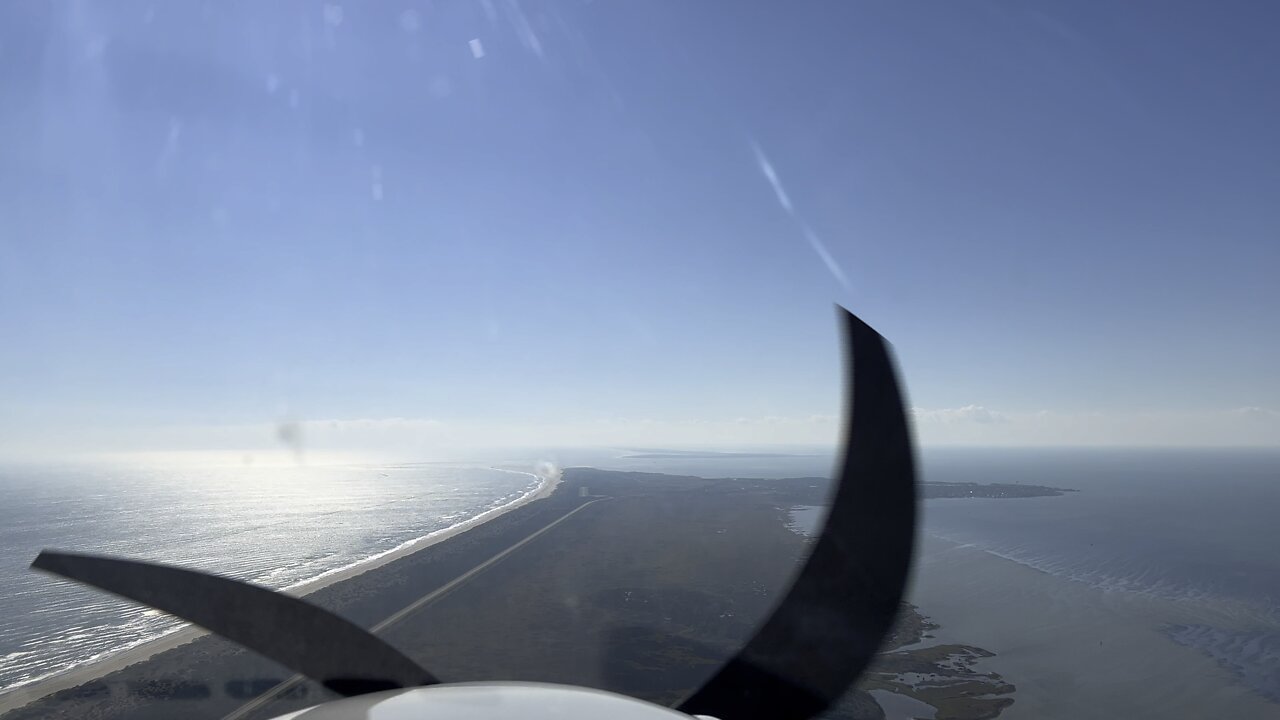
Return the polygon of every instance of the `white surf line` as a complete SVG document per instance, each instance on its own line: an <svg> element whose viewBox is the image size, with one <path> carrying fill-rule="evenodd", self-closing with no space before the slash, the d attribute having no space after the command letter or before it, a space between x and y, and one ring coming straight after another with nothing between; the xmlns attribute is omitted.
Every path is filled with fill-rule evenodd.
<svg viewBox="0 0 1280 720"><path fill-rule="evenodd" d="M87 683L210 634L202 628L185 622L159 634L134 641L124 646L106 650L86 659L10 686L0 691L0 714L19 708L59 691ZM540 485L509 502L481 513L464 521L407 541L387 550L326 571L278 590L297 597L302 597L387 564L452 537L534 500L549 496L561 481L559 476L541 476L531 472L491 467L490 470L530 476L540 481Z"/></svg>
<svg viewBox="0 0 1280 720"><path fill-rule="evenodd" d="M337 582L350 578L408 555L461 533L531 501L549 495L559 481L549 477L545 478L530 472L490 468L497 471L530 476L540 481L539 486L502 505L487 510L471 518L402 543L393 548L328 571L285 587L280 591L297 596L305 596Z"/></svg>
<svg viewBox="0 0 1280 720"><path fill-rule="evenodd" d="M492 566L590 505L612 498L596 498L577 507L446 584L413 602L372 627L370 631L376 634L425 606L439 599L480 573ZM275 699L282 693L306 678L295 674L289 678L224 717L223 720L238 720Z"/></svg>
<svg viewBox="0 0 1280 720"><path fill-rule="evenodd" d="M521 498L536 499L546 497L553 493L556 488L562 481L563 471L561 470L552 475L545 476L532 472L515 470L491 466L489 469L495 471L513 474L526 475L534 478L540 482L539 486Z"/></svg>

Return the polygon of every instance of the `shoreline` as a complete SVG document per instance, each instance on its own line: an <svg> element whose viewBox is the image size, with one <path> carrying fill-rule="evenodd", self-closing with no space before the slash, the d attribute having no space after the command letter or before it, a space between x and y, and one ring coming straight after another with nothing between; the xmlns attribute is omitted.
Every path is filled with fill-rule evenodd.
<svg viewBox="0 0 1280 720"><path fill-rule="evenodd" d="M910 600L939 625L931 643L966 643L991 651L993 655L975 660L973 670L998 674L1017 686L1014 703L1002 717L1017 720L1024 718L1111 716L1154 720L1184 711L1192 716L1264 717L1276 707L1199 649L1177 644L1159 629L1169 622L1203 622L1205 607L1176 602L1148 594L1101 589L973 546L928 534L922 543L917 581Z"/></svg>
<svg viewBox="0 0 1280 720"><path fill-rule="evenodd" d="M81 663L0 691L0 715L16 710L56 693L88 683L209 635L209 631L189 623L158 636ZM562 470L546 476L530 472L489 466L494 471L530 476L540 481L538 486L507 503L487 510L462 522L413 539L393 548L280 589L293 597L304 597L421 551L495 519L517 508L552 495L562 482Z"/></svg>

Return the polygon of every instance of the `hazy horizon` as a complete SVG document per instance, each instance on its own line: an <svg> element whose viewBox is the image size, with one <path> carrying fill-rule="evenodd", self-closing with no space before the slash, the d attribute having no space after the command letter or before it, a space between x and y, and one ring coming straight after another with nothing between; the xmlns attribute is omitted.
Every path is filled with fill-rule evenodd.
<svg viewBox="0 0 1280 720"><path fill-rule="evenodd" d="M434 455L389 452L361 453L302 447L300 452L292 448L262 446L255 449L189 450L69 454L53 457L40 455L0 457L0 467L13 470L47 468L114 468L121 471L241 468L317 469L343 467L474 466L505 466L596 467L607 468L636 459L681 460L687 457L709 460L746 460L756 458L809 461L809 469L799 474L824 475L840 454L835 444L727 444L669 444L658 447L627 444L578 445L476 446L436 450ZM1280 448L1266 445L1121 445L1019 445L930 444L917 446L918 458L924 467L957 459L1043 457L1047 463L1056 457L1127 454L1162 456L1169 454L1279 457ZM795 472L778 471L773 476L796 476Z"/></svg>

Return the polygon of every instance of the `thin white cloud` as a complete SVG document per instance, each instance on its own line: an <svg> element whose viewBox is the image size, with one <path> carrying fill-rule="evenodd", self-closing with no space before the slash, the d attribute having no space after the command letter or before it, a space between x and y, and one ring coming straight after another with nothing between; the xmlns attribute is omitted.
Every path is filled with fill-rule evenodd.
<svg viewBox="0 0 1280 720"><path fill-rule="evenodd" d="M1144 412L1104 411L1055 412L1046 410L1032 411L1001 411L974 404L955 408L913 408L912 413L920 442L925 445L992 445L1025 446L1079 445L1088 446L1280 446L1280 413L1265 407L1247 407L1225 410Z"/></svg>
<svg viewBox="0 0 1280 720"><path fill-rule="evenodd" d="M915 408L911 411L917 422L929 422L949 424L960 423L972 423L987 424L1007 422L1009 418L1005 414L993 411L983 406L971 404L963 407L934 409Z"/></svg>
<svg viewBox="0 0 1280 720"><path fill-rule="evenodd" d="M1280 419L1280 411L1272 409L1256 406L1246 406L1232 410L1233 413L1249 417L1271 419Z"/></svg>

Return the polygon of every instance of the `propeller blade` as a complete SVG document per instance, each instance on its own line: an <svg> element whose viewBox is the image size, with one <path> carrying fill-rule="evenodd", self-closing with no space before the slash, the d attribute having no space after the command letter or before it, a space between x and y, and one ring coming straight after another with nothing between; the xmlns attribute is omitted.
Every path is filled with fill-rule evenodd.
<svg viewBox="0 0 1280 720"><path fill-rule="evenodd" d="M836 494L823 532L785 598L739 653L676 709L689 714L709 715L726 720L800 720L818 714L837 701L870 662L894 624L904 594L914 548L916 521L916 493L913 448L902 396L886 341L872 328L841 307L845 328L847 394L844 454Z"/></svg>
<svg viewBox="0 0 1280 720"><path fill-rule="evenodd" d="M31 567L104 590L179 617L256 652L345 696L438 683L437 679L398 650L359 626L304 600L236 580L175 567L133 560L44 550L36 557Z"/></svg>

